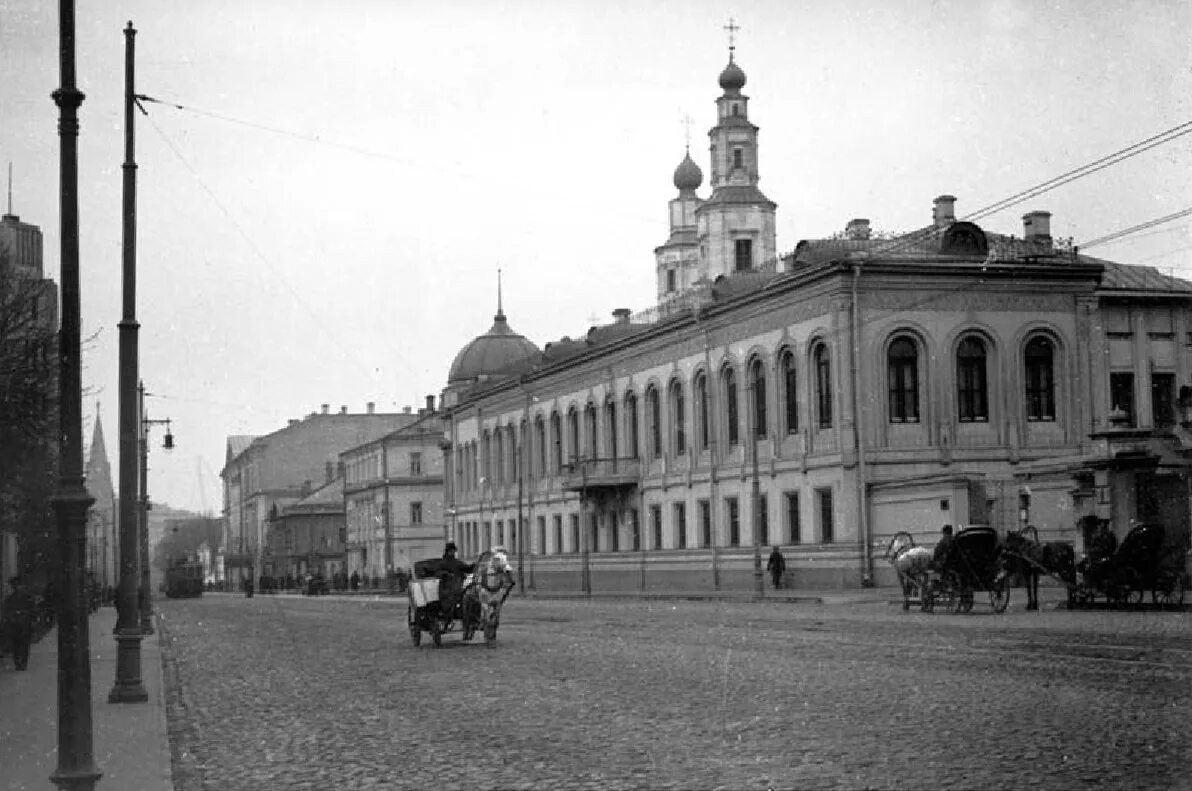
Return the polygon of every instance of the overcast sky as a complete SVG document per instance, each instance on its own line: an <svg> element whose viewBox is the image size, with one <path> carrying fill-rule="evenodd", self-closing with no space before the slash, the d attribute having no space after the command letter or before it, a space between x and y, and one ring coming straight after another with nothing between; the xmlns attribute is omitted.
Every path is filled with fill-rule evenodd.
<svg viewBox="0 0 1192 791"><path fill-rule="evenodd" d="M117 373L120 302L124 26L137 27L137 92L193 110L151 103L137 119L139 356L152 418L171 418L178 448L167 456L155 429L149 484L152 499L219 514L226 436L269 433L325 404L394 411L439 394L456 351L490 326L496 306L496 269L504 271L504 306L512 326L539 345L608 320L613 308L648 308L654 299L654 248L665 241L673 172L685 152L684 115L691 115L691 154L708 176L708 141L731 15L740 26L735 56L748 77L751 119L760 127L760 187L777 205L779 250L841 230L850 217L868 217L878 230L909 230L929 223L933 197L951 192L960 216L1192 119L1192 4L1183 0L1119 2L820 0L758 2L504 2L79 0L77 68L81 91L80 194L83 333L99 333L84 356L88 443L98 402L113 467L118 463ZM58 277L59 249L57 110L49 95L59 85L56 2L0 0L0 162L13 162L13 212L43 228L48 275ZM996 232L1021 234L1021 214L1034 209L1051 210L1053 235L1087 240L1192 206L1191 134L980 222ZM1187 218L1089 252L1192 277L1192 236Z"/></svg>

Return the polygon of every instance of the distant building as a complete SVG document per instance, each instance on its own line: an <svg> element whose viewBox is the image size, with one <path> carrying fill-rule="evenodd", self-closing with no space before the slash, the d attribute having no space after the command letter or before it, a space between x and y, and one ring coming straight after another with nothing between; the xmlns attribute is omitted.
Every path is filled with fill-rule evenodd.
<svg viewBox="0 0 1192 791"><path fill-rule="evenodd" d="M1192 283L1142 267L1093 258L1053 239L1049 212L1027 212L1019 237L956 219L954 196L936 197L930 224L905 234L875 234L867 219L852 219L833 238L805 240L785 256L773 256L773 206L757 190L756 130L744 114L744 74L731 58L720 79L717 126L710 132L714 196L700 203L698 170L686 157L676 172L670 239L655 251L659 304L638 316L618 309L613 322L539 348L510 329L500 308L493 328L464 347L454 361L442 396L448 531L468 557L498 542L521 552L528 584L547 589L751 588L761 546L781 545L795 587L849 587L894 581L881 553L895 532L910 531L918 542L933 544L942 525L990 524L1003 531L1033 523L1043 537L1080 543L1076 522L1088 513L1109 519L1120 539L1136 521L1163 521L1172 548L1188 549L1192 427Z"/></svg>
<svg viewBox="0 0 1192 791"><path fill-rule="evenodd" d="M94 501L87 514L87 569L93 574L100 585L116 587L119 581L119 545L117 525L117 499L98 406L97 407L91 444L88 452L85 470L85 486Z"/></svg>
<svg viewBox="0 0 1192 791"><path fill-rule="evenodd" d="M409 573L415 561L441 555L447 534L444 522L442 432L440 417L434 408L434 396L428 396L426 408L419 413L419 420L371 442L347 450L339 456L345 472L344 497L346 512L347 574L356 572L363 576L384 577L391 571L404 568Z"/></svg>
<svg viewBox="0 0 1192 791"><path fill-rule="evenodd" d="M336 478L340 452L380 437L418 419L414 413L376 413L371 403L365 414L349 413L345 405L337 414L329 413L329 405L324 404L320 413L312 413L303 419L291 420L286 427L260 437L229 437L227 445L226 462L221 474L223 482L225 531L224 564L230 584L253 573L260 575L269 518L275 507L279 512L313 492L312 481L330 482Z"/></svg>
<svg viewBox="0 0 1192 791"><path fill-rule="evenodd" d="M262 566L263 576L302 580L306 574L316 575L321 574L328 580L345 569L345 536L344 481L342 477L336 477L293 504L274 510L271 514Z"/></svg>

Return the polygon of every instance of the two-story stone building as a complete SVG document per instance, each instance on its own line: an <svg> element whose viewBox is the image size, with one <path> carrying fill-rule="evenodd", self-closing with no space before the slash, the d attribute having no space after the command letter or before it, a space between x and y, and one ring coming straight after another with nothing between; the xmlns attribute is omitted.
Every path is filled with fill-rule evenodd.
<svg viewBox="0 0 1192 791"><path fill-rule="evenodd" d="M467 556L498 542L518 548L530 584L553 589L750 587L765 544L782 546L795 586L857 586L891 581L881 550L896 531L906 530L932 544L942 525L992 524L1004 531L1029 519L1045 537L1077 542L1076 521L1089 512L1110 519L1120 536L1137 520L1163 518L1172 543L1187 546L1189 460L1180 410L1192 378L1192 284L1154 271L1090 257L1053 241L1048 212L1028 212L1018 237L956 218L954 197L941 195L925 228L888 238L874 238L867 220L851 220L837 238L804 241L777 262L744 252L773 249L772 204L733 192L752 208L700 201L695 230L685 227L693 213L673 210L670 245L695 243L672 260L697 262L669 287L664 246L656 251L660 306L635 319L625 310L584 337L537 346L511 330L501 309L492 329L460 350L443 394L448 527ZM756 189L756 128L745 120L740 67L732 60L720 78L719 126L711 132L714 188ZM680 200L697 201L698 180L687 157L674 177ZM724 182L727 167L748 183Z"/></svg>

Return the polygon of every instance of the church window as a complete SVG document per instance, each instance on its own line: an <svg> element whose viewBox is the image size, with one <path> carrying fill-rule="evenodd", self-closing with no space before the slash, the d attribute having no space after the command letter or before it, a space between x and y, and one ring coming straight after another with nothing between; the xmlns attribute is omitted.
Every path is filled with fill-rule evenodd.
<svg viewBox="0 0 1192 791"><path fill-rule="evenodd" d="M727 440L729 444L736 444L739 440L738 405L737 383L735 377L735 373L731 367L725 367L722 377L725 396Z"/></svg>
<svg viewBox="0 0 1192 791"><path fill-rule="evenodd" d="M733 116L739 116L739 106L736 102L731 105L731 112Z"/></svg>
<svg viewBox="0 0 1192 791"><path fill-rule="evenodd" d="M585 416L587 448L586 448L588 458L595 459L599 457L598 446L597 414L595 405L589 403L585 409Z"/></svg>
<svg viewBox="0 0 1192 791"><path fill-rule="evenodd" d="M984 343L978 338L969 336L959 344L957 355L958 401L958 414L960 422L987 422L989 417L986 371L986 351Z"/></svg>
<svg viewBox="0 0 1192 791"><path fill-rule="evenodd" d="M625 398L627 449L629 458L638 458L640 442L639 437L639 428L636 396L632 393L628 393Z"/></svg>
<svg viewBox="0 0 1192 791"><path fill-rule="evenodd" d="M666 271L666 282L667 284L666 289L667 293L672 293L676 291L676 272L673 268Z"/></svg>
<svg viewBox="0 0 1192 791"><path fill-rule="evenodd" d="M651 458L660 458L662 454L661 404L657 388L652 387L646 392L648 429L650 433L650 445L649 449Z"/></svg>
<svg viewBox="0 0 1192 791"><path fill-rule="evenodd" d="M799 427L798 422L797 378L795 358L792 352L788 349L783 352L780 358L780 374L782 382L785 429L787 434L797 433Z"/></svg>
<svg viewBox="0 0 1192 791"><path fill-rule="evenodd" d="M676 380L670 384L670 407L672 426L673 447L675 455L684 455L686 451L685 420L685 404L682 383Z"/></svg>
<svg viewBox="0 0 1192 791"><path fill-rule="evenodd" d="M755 358L750 365L750 383L752 392L753 408L753 425L754 435L759 438L765 438L768 433L767 429L766 396L766 379L764 362L759 358Z"/></svg>
<svg viewBox="0 0 1192 791"><path fill-rule="evenodd" d="M605 425L607 433L606 445L608 449L608 455L615 460L618 456L617 417L616 406L614 401L610 400L605 405Z"/></svg>
<svg viewBox="0 0 1192 791"><path fill-rule="evenodd" d="M746 271L751 269L753 265L752 254L752 239L737 239L735 242L735 271Z"/></svg>
<svg viewBox="0 0 1192 791"><path fill-rule="evenodd" d="M706 374L702 371L696 375L695 381L697 433L700 450L708 449L710 442L710 430L709 419L710 415L708 386Z"/></svg>
<svg viewBox="0 0 1192 791"><path fill-rule="evenodd" d="M743 168L743 153L742 149L738 147L733 149L733 168L734 170Z"/></svg>
<svg viewBox="0 0 1192 791"><path fill-rule="evenodd" d="M1054 355L1052 343L1045 337L1034 337L1027 344L1024 352L1026 415L1028 421L1055 421L1054 375L1053 367Z"/></svg>
<svg viewBox="0 0 1192 791"><path fill-rule="evenodd" d="M557 472L562 469L563 461L562 434L561 418L558 412L553 412L550 419L551 425L551 433L553 445L553 470Z"/></svg>
<svg viewBox="0 0 1192 791"><path fill-rule="evenodd" d="M580 442L579 417L575 407L570 407L568 414L568 433L570 456L572 463L578 462L580 453Z"/></svg>
<svg viewBox="0 0 1192 791"><path fill-rule="evenodd" d="M889 420L896 423L919 422L919 412L918 354L916 344L909 338L904 336L895 339L888 349Z"/></svg>
<svg viewBox="0 0 1192 791"><path fill-rule="evenodd" d="M813 354L814 365L816 373L816 388L817 420L819 428L828 428L833 425L832 404L833 389L831 379L831 367L829 350L826 344L822 342L816 345Z"/></svg>

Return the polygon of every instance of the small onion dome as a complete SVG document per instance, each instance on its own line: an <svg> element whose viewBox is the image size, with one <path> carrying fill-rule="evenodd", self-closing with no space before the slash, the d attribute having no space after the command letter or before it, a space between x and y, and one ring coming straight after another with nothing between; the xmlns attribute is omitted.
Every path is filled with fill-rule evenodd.
<svg viewBox="0 0 1192 791"><path fill-rule="evenodd" d="M475 338L461 349L455 358L450 369L448 383L471 381L483 376L493 376L518 370L520 366L540 354L540 350L530 341L510 328L503 313L499 311L494 318L494 323L488 332Z"/></svg>
<svg viewBox="0 0 1192 791"><path fill-rule="evenodd" d="M719 84L726 93L734 93L739 91L746 83L746 76L742 69L730 58L730 62L722 72L719 77Z"/></svg>
<svg viewBox="0 0 1192 791"><path fill-rule="evenodd" d="M681 191L696 190L702 185L702 171L692 159L688 152L674 172L673 180L675 187Z"/></svg>

